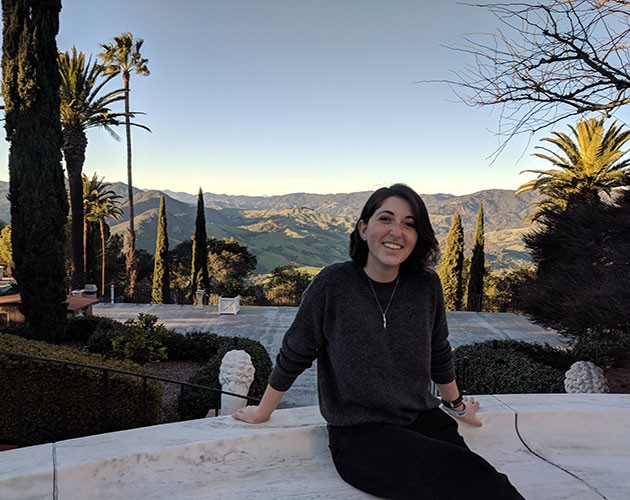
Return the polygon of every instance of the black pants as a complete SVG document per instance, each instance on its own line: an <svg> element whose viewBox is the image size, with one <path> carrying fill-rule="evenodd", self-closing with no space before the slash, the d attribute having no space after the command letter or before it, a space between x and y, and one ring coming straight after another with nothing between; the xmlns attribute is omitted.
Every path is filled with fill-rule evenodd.
<svg viewBox="0 0 630 500"><path fill-rule="evenodd" d="M390 499L447 500L462 498L469 500L515 500L523 498L510 483L507 476L498 472L488 462L468 448L457 430L457 422L439 409L421 413L413 425L402 427L386 424L369 424L352 427L329 426L329 443L335 467L344 481L359 489L379 497Z"/></svg>

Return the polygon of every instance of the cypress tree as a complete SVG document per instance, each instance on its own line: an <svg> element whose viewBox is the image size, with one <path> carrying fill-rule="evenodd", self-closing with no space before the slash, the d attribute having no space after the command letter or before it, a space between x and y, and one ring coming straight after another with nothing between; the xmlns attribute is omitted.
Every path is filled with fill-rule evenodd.
<svg viewBox="0 0 630 500"><path fill-rule="evenodd" d="M447 236L446 245L442 260L438 269L438 274L441 280L443 289L446 309L452 311L457 311L462 309L463 295L463 278L464 256L464 235L461 218L458 212L455 212L450 230Z"/></svg>
<svg viewBox="0 0 630 500"><path fill-rule="evenodd" d="M65 324L67 291L65 283L64 247L65 239L64 227L67 220L68 209L62 165L59 85L60 79L57 62L58 51L55 39L59 29L60 0L3 0L2 94L5 106L5 128L10 147L8 163L10 179L9 196L11 204L12 241L16 278L20 287L22 305L21 309L35 337L52 342L60 342Z"/></svg>
<svg viewBox="0 0 630 500"><path fill-rule="evenodd" d="M170 296L170 279L169 274L170 272L168 258L168 247L167 222L165 204L165 198L163 195L160 200L155 256L153 277L152 296L152 302L158 304L167 304L171 303Z"/></svg>
<svg viewBox="0 0 630 500"><path fill-rule="evenodd" d="M193 296L193 300L196 304L196 293L198 289L207 292L209 287L208 264L208 255L207 238L205 218L205 210L202 190L199 188L195 227L195 233L193 237L192 252L191 291Z"/></svg>
<svg viewBox="0 0 630 500"><path fill-rule="evenodd" d="M484 242L485 238L484 231L484 221L483 204L481 201L477 215L474 237L474 243L471 260L469 278L467 290L467 310L472 311L481 311L483 304L483 297L484 291L483 286L485 270Z"/></svg>

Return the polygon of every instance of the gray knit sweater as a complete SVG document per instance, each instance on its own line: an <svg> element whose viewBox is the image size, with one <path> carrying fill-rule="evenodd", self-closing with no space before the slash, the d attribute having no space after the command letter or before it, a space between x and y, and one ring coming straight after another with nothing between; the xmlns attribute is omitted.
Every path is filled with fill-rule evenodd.
<svg viewBox="0 0 630 500"><path fill-rule="evenodd" d="M277 391L287 391L298 376L317 359L318 390L321 413L328 423L339 426L349 426L375 422L408 425L414 421L419 412L437 407L439 401L428 392L431 379L437 383L449 383L455 378L441 287L438 276L433 272L402 276L387 315L387 330L383 328L382 316L363 269L352 261L328 266L317 275L304 293L296 317L284 337L269 383ZM384 310L391 294L390 290L380 299Z"/></svg>

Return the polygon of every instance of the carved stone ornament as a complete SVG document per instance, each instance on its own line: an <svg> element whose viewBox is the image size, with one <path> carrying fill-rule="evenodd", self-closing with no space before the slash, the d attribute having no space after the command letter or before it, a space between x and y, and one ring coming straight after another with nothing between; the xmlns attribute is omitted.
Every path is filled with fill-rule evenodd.
<svg viewBox="0 0 630 500"><path fill-rule="evenodd" d="M242 350L233 350L226 353L222 360L220 368L219 379L223 391L225 391L246 396L254 379L255 371L250 355L246 352ZM221 415L229 415L247 404L246 399L223 394L221 398Z"/></svg>
<svg viewBox="0 0 630 500"><path fill-rule="evenodd" d="M571 365L570 369L565 374L564 386L567 393L605 393L609 391L606 378L602 369L590 361L578 361Z"/></svg>

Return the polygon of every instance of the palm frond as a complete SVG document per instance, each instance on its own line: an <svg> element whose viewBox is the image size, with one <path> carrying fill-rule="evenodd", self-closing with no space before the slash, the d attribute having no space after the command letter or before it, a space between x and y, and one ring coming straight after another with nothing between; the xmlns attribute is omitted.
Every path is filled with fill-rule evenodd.
<svg viewBox="0 0 630 500"><path fill-rule="evenodd" d="M624 130L616 120L606 129L604 124L605 118L593 119L579 121L576 126L569 125L571 135L561 132L552 132L552 137L543 138L540 142L552 144L556 150L546 146L538 146L532 156L546 160L556 168L547 170L536 170L530 169L522 171L537 174L537 178L524 184L517 189L516 195L528 191L537 191L544 196L540 201L535 202L536 208L530 215L531 220L537 220L547 208L564 208L570 199L581 199L588 202L599 199L598 193L611 193L614 188L627 186L630 178L630 159L625 157L629 151L622 148L630 141L630 130Z"/></svg>

